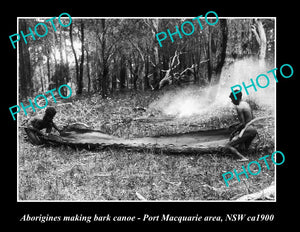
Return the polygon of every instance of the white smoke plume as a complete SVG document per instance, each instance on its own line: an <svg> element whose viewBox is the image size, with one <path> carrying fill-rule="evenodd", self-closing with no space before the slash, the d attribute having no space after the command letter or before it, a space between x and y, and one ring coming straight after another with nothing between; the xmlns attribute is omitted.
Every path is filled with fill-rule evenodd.
<svg viewBox="0 0 300 232"><path fill-rule="evenodd" d="M150 108L162 111L165 114L180 117L187 117L195 115L200 115L209 111L212 111L219 107L232 107L229 97L231 90L230 86L241 85L244 81L246 86L251 84L250 79L251 77L256 84L256 77L260 74L266 74L269 78L270 82L268 87L262 89L257 86L257 92L254 91L253 87L247 89L249 93L248 97L243 88L243 100L250 99L260 105L269 105L274 107L275 103L275 81L272 74L266 72L274 68L270 65L268 65L264 62L253 58L248 58L239 60L223 68L219 84L214 86L208 86L204 87L192 86L181 89L172 90L165 93L164 95L154 102L150 104ZM261 80L261 85L264 85L263 80Z"/></svg>

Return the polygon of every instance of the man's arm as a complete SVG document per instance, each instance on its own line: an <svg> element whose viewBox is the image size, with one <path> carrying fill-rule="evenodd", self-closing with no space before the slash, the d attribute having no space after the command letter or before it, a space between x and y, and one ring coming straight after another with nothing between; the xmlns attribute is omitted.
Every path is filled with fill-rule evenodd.
<svg viewBox="0 0 300 232"><path fill-rule="evenodd" d="M56 129L60 134L60 130L59 129L53 121L52 124L52 125L54 129Z"/></svg>
<svg viewBox="0 0 300 232"><path fill-rule="evenodd" d="M52 131L52 127L58 131L60 134L60 130L59 129L53 121L47 123L49 124L46 126L47 130L46 128L46 133L50 133Z"/></svg>

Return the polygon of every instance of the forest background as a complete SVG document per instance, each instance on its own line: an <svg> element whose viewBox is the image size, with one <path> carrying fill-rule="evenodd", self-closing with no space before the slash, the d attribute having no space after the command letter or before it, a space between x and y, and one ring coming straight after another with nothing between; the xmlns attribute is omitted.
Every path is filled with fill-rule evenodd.
<svg viewBox="0 0 300 232"><path fill-rule="evenodd" d="M196 30L192 35L174 39L173 44L169 38L164 41L163 47L159 47L155 34L181 25L185 21L193 18L73 18L72 24L66 28L56 25L58 29L55 33L49 29L47 36L19 44L19 61L18 72L19 101L24 102L28 99L64 84L71 86L73 93L71 98L52 104L58 112L54 120L60 127L70 123L80 122L113 135L125 138L131 138L158 135L165 135L207 129L224 128L238 121L236 114L229 101L230 86L243 82L249 83L249 79L274 68L275 56L275 18L219 18L219 22L213 26L209 26L202 20L203 30ZM170 156L162 154L155 154L150 150L135 152L122 149L99 151L74 150L62 147L37 147L29 144L21 127L25 126L31 116L43 117L44 109L37 112L29 112L29 118L19 113L19 171L18 192L20 200L231 200L243 195L255 192L268 187L274 180L274 166L270 170L262 169L262 174L238 181L233 181L231 187L227 188L222 179L222 174L234 169L240 170L241 165L232 155L208 154ZM258 127L259 136L246 156L251 160L255 160L274 151L275 125L272 119ZM275 91L273 85L246 98L252 107L255 117L274 115ZM28 31L28 27L34 28L37 23L46 20L42 18L19 18L19 30Z"/></svg>
<svg viewBox="0 0 300 232"><path fill-rule="evenodd" d="M173 44L169 38L164 41L164 47L159 47L155 34L168 29L172 32L176 25L181 25L188 18L146 18L142 19L134 18L101 18L95 19L83 18L74 18L71 26L63 28L56 22L57 31L49 30L47 36L42 38L38 37L35 41L29 39L28 45L20 41L19 48L19 89L20 97L24 98L42 93L54 87L58 88L62 84L70 84L77 94L98 92L103 98L120 91L132 90L145 91L150 89L155 90L159 89L159 82L164 78L179 83L185 82L189 84L201 86L219 83L222 67L229 64L238 59L249 57L258 57L266 60L270 63L274 63L274 19L267 18L256 20L252 18L228 19L220 19L216 25L210 26L205 23L204 19L199 19L205 27L201 31L199 27L191 36L185 36L181 39L175 34ZM26 19L19 18L19 30L28 31L28 27L34 28L37 23L45 20L40 18ZM39 34L44 34L44 27L39 27Z"/></svg>

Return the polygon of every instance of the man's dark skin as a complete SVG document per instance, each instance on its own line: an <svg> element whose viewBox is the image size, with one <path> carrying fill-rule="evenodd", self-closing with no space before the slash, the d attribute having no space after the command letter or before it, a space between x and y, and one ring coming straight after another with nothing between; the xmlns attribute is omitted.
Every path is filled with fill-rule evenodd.
<svg viewBox="0 0 300 232"><path fill-rule="evenodd" d="M52 130L52 128L56 129L59 133L61 132L55 124L54 125L53 119L56 113L56 110L53 108L55 107L48 107L46 110L45 114L43 118L44 119L40 119L34 118L30 123L32 127L38 130L46 129L46 133L50 133Z"/></svg>
<svg viewBox="0 0 300 232"><path fill-rule="evenodd" d="M229 141L226 145L227 150L228 149L241 158L239 161L247 161L248 159L241 154L235 147L239 146L241 149L246 150L248 149L251 143L257 134L257 133L256 129L251 126L247 127L242 136L240 138L239 135L240 131L245 127L247 123L254 119L252 112L252 111L248 103L244 101L242 101L242 92L235 94L237 98L236 100L232 92L229 97L230 97L232 102L236 107L236 109L238 116L240 122L236 129L231 133Z"/></svg>

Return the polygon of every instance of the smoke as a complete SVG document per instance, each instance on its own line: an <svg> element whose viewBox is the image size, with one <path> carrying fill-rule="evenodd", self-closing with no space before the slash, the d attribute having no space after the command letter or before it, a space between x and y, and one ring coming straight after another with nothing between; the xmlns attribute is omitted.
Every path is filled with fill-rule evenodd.
<svg viewBox="0 0 300 232"><path fill-rule="evenodd" d="M268 63L264 60L260 60L253 58L246 58L236 61L227 67L223 68L218 88L218 92L216 100L220 100L226 96L228 98L232 86L237 85L242 85L243 81L247 87L251 84L250 79L252 79L256 85L257 91L255 92L253 87L248 88L249 95L248 96L243 88L242 92L244 101L245 100L249 99L261 106L264 105L273 106L274 108L275 102L275 79L273 78L273 74L267 72L274 68L273 65ZM256 77L261 74L266 74L269 78L269 86L263 89L257 86L256 81ZM267 83L262 77L259 83L263 86Z"/></svg>
<svg viewBox="0 0 300 232"><path fill-rule="evenodd" d="M150 104L150 108L156 109L161 111L167 115L171 115L179 117L188 117L197 114L205 113L208 109L209 101L208 95L209 93L208 88L189 87L182 89L178 90L174 90L166 92L162 97L156 101Z"/></svg>
<svg viewBox="0 0 300 232"><path fill-rule="evenodd" d="M271 75L266 72L272 69L271 65L267 65L265 62L252 58L245 58L247 59L238 60L231 64L223 68L221 75L219 84L205 87L188 87L181 89L177 89L166 92L157 100L151 103L149 107L153 109L159 110L165 114L180 117L189 117L195 115L199 115L223 107L231 107L232 105L229 96L231 89L230 87L236 85L242 85L242 81L247 85L251 84L250 79L251 77L255 83L256 77L260 74L266 74L269 76L270 82L269 86L264 89L257 87L257 91L256 93L252 87L248 89L249 93L248 97L243 89L243 99L245 100L250 99L259 105L269 105L274 107L275 101L275 80Z"/></svg>

